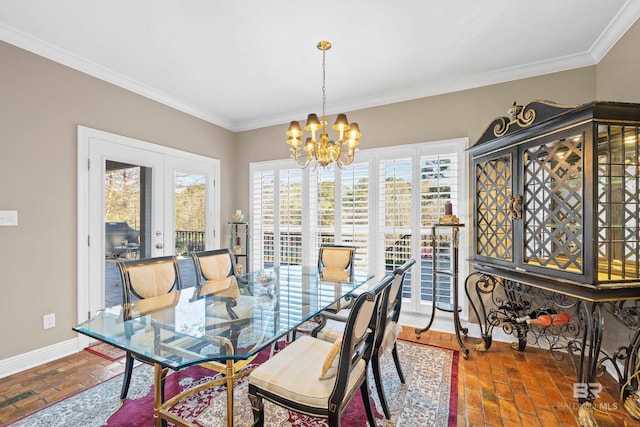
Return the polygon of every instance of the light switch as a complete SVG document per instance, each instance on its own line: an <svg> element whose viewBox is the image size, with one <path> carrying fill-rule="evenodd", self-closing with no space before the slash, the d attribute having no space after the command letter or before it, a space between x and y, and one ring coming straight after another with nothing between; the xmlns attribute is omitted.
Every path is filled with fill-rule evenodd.
<svg viewBox="0 0 640 427"><path fill-rule="evenodd" d="M0 211L0 226L17 226L18 224L18 212L16 211L8 211L4 210L6 211Z"/></svg>

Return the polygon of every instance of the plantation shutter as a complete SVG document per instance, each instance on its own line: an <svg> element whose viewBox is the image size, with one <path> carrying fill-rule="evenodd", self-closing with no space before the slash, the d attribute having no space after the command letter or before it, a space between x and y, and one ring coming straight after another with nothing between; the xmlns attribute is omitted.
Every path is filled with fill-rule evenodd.
<svg viewBox="0 0 640 427"><path fill-rule="evenodd" d="M378 212L379 228L382 232L380 236L384 250L384 263L386 271L391 271L408 260L412 257L412 159L409 157L390 160L382 160L379 164L379 207ZM410 273L405 278L403 290L403 297L411 298L411 286Z"/></svg>
<svg viewBox="0 0 640 427"><path fill-rule="evenodd" d="M432 277L433 260L432 255L432 226L438 222L444 211L444 205L448 202L452 203L454 212L458 212L457 206L458 188L458 167L455 154L421 156L420 162L420 236L421 258L420 281L421 285L420 292L420 301L426 301L433 302ZM437 298L437 303L452 304L452 286L450 278L440 275ZM451 255L451 240L446 238L437 243L440 249L441 259L440 257L441 268L448 269L447 261ZM447 231L443 229L441 236Z"/></svg>
<svg viewBox="0 0 640 427"><path fill-rule="evenodd" d="M275 174L273 170L266 171L258 171L253 174L252 185L252 218L251 222L252 232L251 236L252 250L252 270L257 270L268 267L273 267L275 260L275 244L274 240L275 232Z"/></svg>
<svg viewBox="0 0 640 427"><path fill-rule="evenodd" d="M279 170L279 253L280 255L278 264L302 264L302 171L298 169Z"/></svg>
<svg viewBox="0 0 640 427"><path fill-rule="evenodd" d="M355 267L366 269L369 265L370 216L369 177L369 163L361 163L359 164L353 164L347 169L343 169L341 175L341 192L340 196L341 216L341 239L344 244L352 245L356 247L354 262Z"/></svg>
<svg viewBox="0 0 640 427"><path fill-rule="evenodd" d="M319 247L323 244L333 244L336 242L335 229L336 221L335 178L335 174L333 170L319 169L314 175L316 182L316 186L315 197L312 197L315 204L312 208L315 214L313 222L316 226L314 230L314 241L312 247L312 259L316 264L319 251Z"/></svg>

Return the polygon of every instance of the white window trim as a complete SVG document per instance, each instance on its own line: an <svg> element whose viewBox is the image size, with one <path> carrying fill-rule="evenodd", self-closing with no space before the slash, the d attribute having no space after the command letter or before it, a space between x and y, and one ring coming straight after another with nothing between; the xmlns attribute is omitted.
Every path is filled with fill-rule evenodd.
<svg viewBox="0 0 640 427"><path fill-rule="evenodd" d="M373 237L368 241L369 263L369 273L379 276L385 273L384 256L385 245L380 243L378 228L379 218L378 219L379 193L377 183L380 161L401 157L409 157L413 159L414 164L419 164L421 156L428 155L457 153L458 187L455 213L463 224L469 224L470 209L469 204L469 157L466 151L469 141L467 137L362 150L357 151L355 163L369 162L369 200L370 206L369 235ZM309 222L311 218L310 211L310 168L304 169L302 186L303 196L303 247L303 263L310 261L311 228ZM468 273L468 266L465 261L469 255L469 226L461 230L460 241L458 295L462 310L461 317L467 319L468 306L463 295L464 279ZM294 169L298 167L292 159L285 159L250 163L250 183L255 172L272 171L276 173L283 169ZM403 304L403 311L419 313L431 312L431 304L412 297L412 303ZM414 203L412 213L412 233L420 236L420 203ZM420 253L420 239L414 239L412 249L414 253ZM253 212L254 189L251 183L250 190L250 208ZM413 178L419 180L421 168L413 168ZM336 177L336 183L341 182L339 173ZM421 200L415 194L413 200ZM340 228L341 224L336 223L336 229Z"/></svg>

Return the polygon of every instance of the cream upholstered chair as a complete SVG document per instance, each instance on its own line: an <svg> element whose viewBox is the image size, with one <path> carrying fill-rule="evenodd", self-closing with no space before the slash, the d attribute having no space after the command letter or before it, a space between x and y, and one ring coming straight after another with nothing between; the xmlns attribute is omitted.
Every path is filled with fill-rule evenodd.
<svg viewBox="0 0 640 427"><path fill-rule="evenodd" d="M241 287L236 277L235 264L231 251L227 248L191 253L196 273L196 297L206 296L224 303L230 319L248 318L253 310L253 298L246 298L245 294L250 293L250 289ZM210 306L210 309L218 309L215 304Z"/></svg>
<svg viewBox="0 0 640 427"><path fill-rule="evenodd" d="M345 282L353 279L354 269L354 255L357 247L352 246L328 244L324 244L319 248L318 259L318 270L320 279L326 281ZM293 339L295 340L298 333L304 334L308 334L318 326L316 319L308 321L293 331ZM349 295L333 304L326 309L331 312L336 312L345 307L349 306L353 301L354 297Z"/></svg>
<svg viewBox="0 0 640 427"><path fill-rule="evenodd" d="M264 412L263 399L297 412L328 419L328 426L339 426L341 416L359 388L370 425L375 426L367 378L368 363L372 354L376 331L370 327L377 322L380 297L372 292L366 291L355 300L345 325L344 333L340 339L332 344L307 335L301 336L254 370L249 376L249 396L254 414L254 426L264 426ZM393 276L387 276L380 282L379 287L389 287Z"/></svg>
<svg viewBox="0 0 640 427"><path fill-rule="evenodd" d="M354 271L354 256L356 248L354 246L336 245L329 245L325 244L319 248L318 261L318 268L320 276L323 280L334 281L347 281L352 279Z"/></svg>
<svg viewBox="0 0 640 427"><path fill-rule="evenodd" d="M167 303L164 299L153 298L169 294L181 288L181 282L178 264L175 256L167 256L138 260L117 260L123 286L123 299L126 305L141 300L152 298L152 304L137 303L137 313L151 312L162 307L156 307L157 303ZM153 362L143 357L127 352L123 382L120 399L125 399L129 388L134 360L136 359L148 364L153 364ZM164 379L168 371L166 368L163 372L162 385L162 399L164 402ZM167 298L175 302L170 294Z"/></svg>
<svg viewBox="0 0 640 427"><path fill-rule="evenodd" d="M378 332L374 346L371 362L376 386L385 417L390 420L390 413L382 381L380 366L382 355L388 351L391 352L398 375L402 384L406 384L402 370L397 350L396 341L399 330L398 321L401 308L404 279L408 270L415 264L415 260L410 259L393 271L393 282L384 296L380 305L381 309L380 323L377 327ZM323 312L320 318L320 325L312 331L312 335L328 342L334 342L343 332L349 309L343 309L337 313Z"/></svg>
<svg viewBox="0 0 640 427"><path fill-rule="evenodd" d="M250 324L258 299L251 294L251 289L246 286L241 286L235 274L235 262L230 250L225 248L191 253L195 268L197 280L196 289L194 293L194 298L203 298L206 302L207 317L216 321L211 323L219 330L218 334L228 339L234 350L237 346L240 333ZM214 363L206 363L201 365L220 372L221 367ZM251 360L236 362L233 366L242 367ZM210 325L205 327L211 332Z"/></svg>
<svg viewBox="0 0 640 427"><path fill-rule="evenodd" d="M396 342L399 331L398 319L401 311L403 287L406 274L415 263L415 259L410 259L399 267L394 270L393 275L394 279L387 296L386 300L381 304L382 308L381 324L379 327L380 333L377 337L372 357L372 369L376 386L381 404L386 418L390 420L390 413L388 403L384 391L381 374L380 363L382 355L388 351L391 351L395 366L401 383L405 385L405 381L400 362Z"/></svg>

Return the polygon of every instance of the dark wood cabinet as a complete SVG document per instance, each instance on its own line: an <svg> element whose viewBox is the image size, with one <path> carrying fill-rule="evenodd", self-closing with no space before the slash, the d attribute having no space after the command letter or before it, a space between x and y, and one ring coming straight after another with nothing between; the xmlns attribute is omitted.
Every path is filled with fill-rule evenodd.
<svg viewBox="0 0 640 427"><path fill-rule="evenodd" d="M568 354L573 358L577 385L597 385L599 376L607 368L616 376L624 399L636 411L640 410L634 397L638 390L637 373L640 365L640 104L599 102L569 107L543 101L535 101L523 107L513 104L508 116L495 119L470 151L472 156L473 206L473 271L465 281L465 290L471 308L479 322L482 342L472 348L483 352L490 348L494 329L499 328L517 338L514 348L524 351L527 344L539 345ZM629 329L629 341L610 351L602 348L606 317L613 322L612 327ZM581 425L595 425L594 404L597 394L590 391L575 395L580 405L578 412Z"/></svg>
<svg viewBox="0 0 640 427"><path fill-rule="evenodd" d="M640 286L640 104L605 102L593 102L578 106L563 106L545 101L534 101L523 107L515 105L510 109L510 117L500 117L493 121L479 140L469 150L472 156L472 175L474 190L473 222L474 244L471 260L477 270L591 301L607 301L639 297Z"/></svg>

